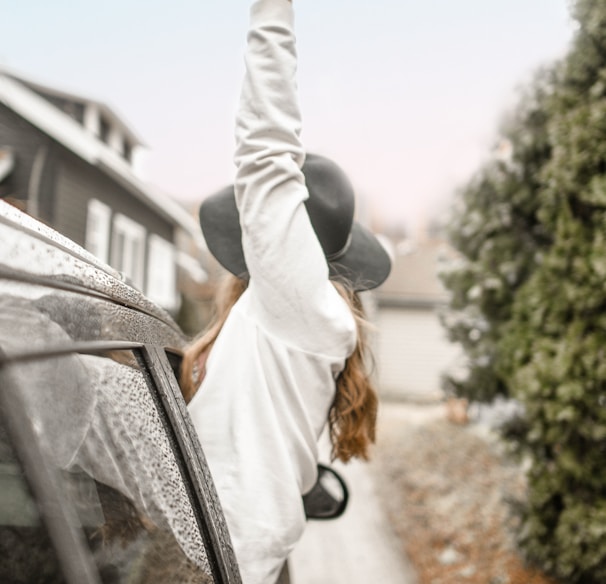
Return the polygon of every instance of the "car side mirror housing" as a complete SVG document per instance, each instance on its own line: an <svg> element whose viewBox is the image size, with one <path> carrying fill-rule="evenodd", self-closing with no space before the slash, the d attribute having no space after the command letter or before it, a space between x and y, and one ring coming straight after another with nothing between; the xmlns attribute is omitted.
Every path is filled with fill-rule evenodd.
<svg viewBox="0 0 606 584"><path fill-rule="evenodd" d="M328 520L336 518L343 514L347 506L349 495L347 486L342 476L332 468L322 464L318 464L318 478L314 486L307 494L303 495L303 501L306 517L308 519Z"/></svg>

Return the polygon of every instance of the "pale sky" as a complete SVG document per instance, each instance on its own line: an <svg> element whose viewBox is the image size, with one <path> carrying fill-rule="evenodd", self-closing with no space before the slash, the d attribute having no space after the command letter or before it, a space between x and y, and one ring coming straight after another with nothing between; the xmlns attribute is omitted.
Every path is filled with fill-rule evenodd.
<svg viewBox="0 0 606 584"><path fill-rule="evenodd" d="M300 100L304 118L302 138L307 149L333 157L348 172L367 209L383 223L403 223L414 229L441 208L487 156L496 138L499 119L515 101L516 88L526 83L536 68L565 54L573 31L564 0L295 0L299 59ZM105 0L101 2L60 0L0 0L0 64L42 83L105 102L124 118L150 149L141 166L149 181L181 202L196 202L232 180L233 122L243 68L243 53L248 20L249 0Z"/></svg>

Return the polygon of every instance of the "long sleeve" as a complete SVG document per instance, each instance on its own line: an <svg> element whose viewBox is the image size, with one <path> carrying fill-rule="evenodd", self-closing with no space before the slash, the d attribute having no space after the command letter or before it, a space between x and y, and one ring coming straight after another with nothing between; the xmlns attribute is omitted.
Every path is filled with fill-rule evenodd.
<svg viewBox="0 0 606 584"><path fill-rule="evenodd" d="M339 330L346 307L329 282L327 263L310 221L304 204L308 194L301 169L305 156L300 139L301 117L298 104L296 79L297 59L293 26L293 8L289 0L259 0L252 5L246 60L246 70L236 128L236 194L243 234L243 246L251 281L251 294L257 304L262 325L278 336L287 335L293 344L309 350L322 350L351 338L351 330ZM324 331L325 345L318 346L318 330Z"/></svg>

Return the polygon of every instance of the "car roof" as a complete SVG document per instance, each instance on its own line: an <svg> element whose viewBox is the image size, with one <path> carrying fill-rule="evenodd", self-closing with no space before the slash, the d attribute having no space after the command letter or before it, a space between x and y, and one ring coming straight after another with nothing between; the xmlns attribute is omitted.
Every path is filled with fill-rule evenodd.
<svg viewBox="0 0 606 584"><path fill-rule="evenodd" d="M142 293L127 283L121 274L63 235L4 201L0 201L0 276L35 283L51 284L55 287L75 290L97 296L148 315L164 323L182 336L181 330L168 313L145 297Z"/></svg>

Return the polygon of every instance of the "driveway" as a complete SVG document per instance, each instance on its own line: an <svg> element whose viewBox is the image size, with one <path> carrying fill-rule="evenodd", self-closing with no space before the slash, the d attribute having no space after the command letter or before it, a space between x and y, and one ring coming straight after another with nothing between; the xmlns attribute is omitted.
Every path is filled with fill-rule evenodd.
<svg viewBox="0 0 606 584"><path fill-rule="evenodd" d="M336 520L308 522L306 532L291 557L290 571L292 584L365 584L377 582L383 584L416 584L417 580L412 569L404 556L380 506L369 465L355 461L346 465L335 463L334 467L345 477L350 491L349 505L344 515Z"/></svg>

